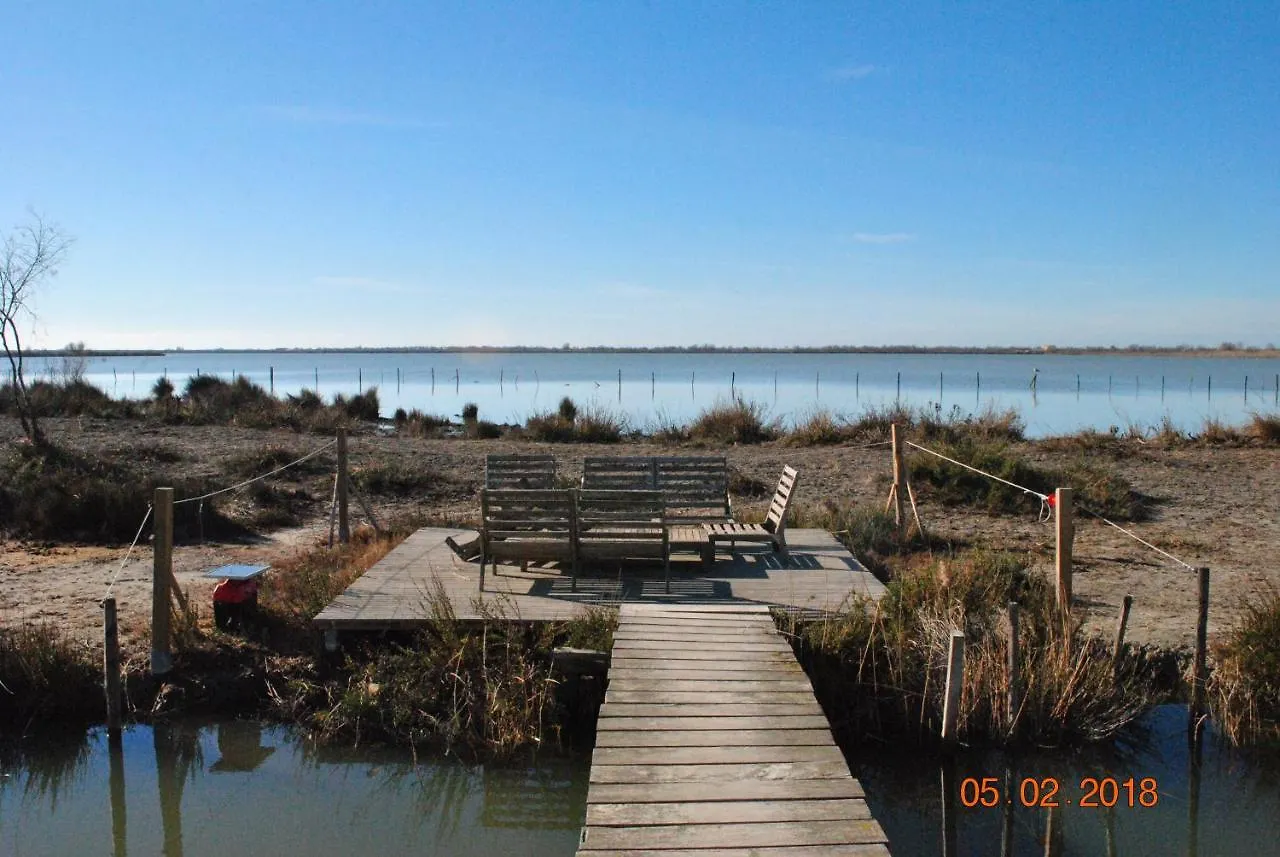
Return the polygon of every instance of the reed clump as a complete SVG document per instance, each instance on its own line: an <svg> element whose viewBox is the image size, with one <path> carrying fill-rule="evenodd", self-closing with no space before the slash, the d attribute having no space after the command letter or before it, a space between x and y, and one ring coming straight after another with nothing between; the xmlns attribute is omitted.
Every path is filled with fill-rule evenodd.
<svg viewBox="0 0 1280 857"><path fill-rule="evenodd" d="M1214 647L1214 668L1208 683L1209 699L1215 721L1229 739L1238 744L1280 744L1280 592L1274 589L1265 593L1260 600L1247 606L1243 614Z"/></svg>
<svg viewBox="0 0 1280 857"><path fill-rule="evenodd" d="M1149 499L1135 490L1124 476L1084 456L1056 469L1028 462L1010 443L997 440L980 440L966 437L955 441L930 444L929 448L935 452L1040 494L1051 495L1057 487L1070 487L1076 490L1077 503L1112 520L1141 521L1149 515ZM932 498L948 505L976 505L994 512L1022 512L1035 509L1040 500L1019 489L927 453L913 452L908 461L909 476L915 484L927 486Z"/></svg>
<svg viewBox="0 0 1280 857"><path fill-rule="evenodd" d="M1255 440L1265 445L1280 445L1280 414L1264 414L1254 413L1246 429L1246 433Z"/></svg>
<svg viewBox="0 0 1280 857"><path fill-rule="evenodd" d="M409 644L381 647L359 662L349 662L346 681L326 688L332 704L321 706L311 721L322 737L380 741L419 747L430 746L478 757L501 759L561 738L561 713L555 692L561 680L552 671L551 649L566 644L608 650L616 623L614 611L595 610L582 619L561 623L526 623L497 606L477 605L483 617L479 622L459 621L449 600L439 588L427 595L428 624Z"/></svg>
<svg viewBox="0 0 1280 857"><path fill-rule="evenodd" d="M103 704L100 664L88 647L75 642L54 625L25 623L0 628L0 700L0 734L19 735L33 728L55 724L81 725L91 723L101 715Z"/></svg>
<svg viewBox="0 0 1280 857"><path fill-rule="evenodd" d="M952 629L962 630L966 639L966 665L958 721L959 739L971 742L1059 744L1106 739L1137 718L1158 697L1153 684L1139 669L1115 672L1106 646L1083 636L1076 622L1063 623L1043 576L1030 570L1024 557L977 550L964 555L909 564L891 580L880 603L858 600L837 618L824 621L790 621L787 631L835 728L847 739L871 736L882 739L906 738L932 744L940 733L949 637ZM1003 617L1009 600L1021 605L1020 636L1021 660L1015 677L1006 668L1008 635ZM1022 688L1022 706L1011 720L1007 703L1011 678Z"/></svg>
<svg viewBox="0 0 1280 857"><path fill-rule="evenodd" d="M728 401L720 401L700 413L688 427L688 435L691 440L721 444L754 444L777 439L781 434L779 421L767 419L767 407L760 403L737 396Z"/></svg>
<svg viewBox="0 0 1280 857"><path fill-rule="evenodd" d="M563 443L617 443L628 430L627 418L597 404L581 409L568 397L564 397L556 410L535 414L527 419L524 429L525 438L537 441Z"/></svg>

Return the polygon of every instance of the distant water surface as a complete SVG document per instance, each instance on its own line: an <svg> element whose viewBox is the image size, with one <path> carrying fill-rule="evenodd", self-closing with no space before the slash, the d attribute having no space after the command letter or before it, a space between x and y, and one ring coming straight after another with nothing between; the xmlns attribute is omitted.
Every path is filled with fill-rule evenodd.
<svg viewBox="0 0 1280 857"><path fill-rule="evenodd" d="M145 397L158 377L167 374L179 389L191 374L243 375L281 395L312 387L324 395L357 393L361 385L378 387L384 417L402 407L455 417L469 401L478 405L482 419L509 423L522 422L532 413L554 409L563 396L625 416L632 428L651 429L663 422L685 423L712 404L739 396L766 407L768 415L791 425L820 407L848 417L896 403L965 415L988 408L1020 410L1032 437L1068 433L1084 428L1151 428L1167 420L1179 429L1196 431L1209 419L1240 425L1254 414L1280 410L1280 359L1187 357L1168 355L957 354L619 353L322 353L175 352L161 357L99 358L88 365L88 380L116 396ZM49 371L50 362L35 361L35 372Z"/></svg>

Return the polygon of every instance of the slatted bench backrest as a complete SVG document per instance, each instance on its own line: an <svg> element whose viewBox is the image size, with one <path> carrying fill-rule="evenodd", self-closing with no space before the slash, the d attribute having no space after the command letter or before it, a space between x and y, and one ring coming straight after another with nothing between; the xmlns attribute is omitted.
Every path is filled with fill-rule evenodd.
<svg viewBox="0 0 1280 857"><path fill-rule="evenodd" d="M527 489L546 490L555 488L556 463L553 455L489 455L486 459L485 488L493 489Z"/></svg>
<svg viewBox="0 0 1280 857"><path fill-rule="evenodd" d="M573 490L486 489L481 490L483 552L486 557L528 560L554 559L571 560L574 555L574 536L576 529L576 506Z"/></svg>
<svg viewBox="0 0 1280 857"><path fill-rule="evenodd" d="M589 456L584 458L583 467L582 488L592 490L656 490L656 475L654 459L645 456L615 457Z"/></svg>
<svg viewBox="0 0 1280 857"><path fill-rule="evenodd" d="M649 490L619 490L581 489L576 492L578 506L576 514L578 556L587 559L612 559L666 557L668 543L663 498L660 492Z"/></svg>
<svg viewBox="0 0 1280 857"><path fill-rule="evenodd" d="M660 457L654 459L657 489L662 493L670 518L685 521L723 521L732 517L728 489L728 470L726 457Z"/></svg>
<svg viewBox="0 0 1280 857"><path fill-rule="evenodd" d="M798 477L798 473L792 466L785 465L763 525L766 530L777 535L785 531L787 514Z"/></svg>

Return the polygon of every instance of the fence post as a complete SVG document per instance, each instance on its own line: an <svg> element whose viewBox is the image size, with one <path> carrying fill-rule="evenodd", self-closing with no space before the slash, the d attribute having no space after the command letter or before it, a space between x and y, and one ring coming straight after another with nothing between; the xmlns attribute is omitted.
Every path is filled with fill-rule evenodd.
<svg viewBox="0 0 1280 857"><path fill-rule="evenodd" d="M1201 732L1201 720L1205 705L1206 660L1207 650L1207 629L1210 583L1210 570L1206 567L1197 568L1198 584L1198 609L1193 673L1192 700L1189 725L1192 740L1198 743Z"/></svg>
<svg viewBox="0 0 1280 857"><path fill-rule="evenodd" d="M174 491L171 487L155 488L154 501L154 521L151 668L152 675L165 675L172 669L172 659L170 641L173 530L173 507Z"/></svg>
<svg viewBox="0 0 1280 857"><path fill-rule="evenodd" d="M1133 600L1132 595L1125 595L1122 603L1115 637L1112 661L1112 667L1113 675L1118 675L1124 644L1125 635Z"/></svg>
<svg viewBox="0 0 1280 857"><path fill-rule="evenodd" d="M1007 661L1008 685L1007 702L1009 727L1008 734L1011 739L1015 735L1018 715L1021 707L1021 693L1019 665L1020 661L1019 644L1019 604L1011 600L1008 604L1008 626L1009 640L1007 650Z"/></svg>
<svg viewBox="0 0 1280 857"><path fill-rule="evenodd" d="M963 684L965 639L963 632L954 629L950 634L943 715L942 740L947 744L955 741L960 698Z"/></svg>
<svg viewBox="0 0 1280 857"><path fill-rule="evenodd" d="M900 439L899 425L894 422L891 426L893 480L894 509L897 528L897 537L900 547L904 544L907 525L905 514L905 477L904 466L903 445Z"/></svg>
<svg viewBox="0 0 1280 857"><path fill-rule="evenodd" d="M1058 488L1055 492L1056 576L1057 605L1064 615L1070 615L1072 592L1072 551L1074 535L1073 508L1073 488Z"/></svg>
<svg viewBox="0 0 1280 857"><path fill-rule="evenodd" d="M347 429L341 426L337 431L337 450L338 476L336 490L336 494L338 513L338 539L341 544L347 544L350 540L348 496L349 477L347 435Z"/></svg>
<svg viewBox="0 0 1280 857"><path fill-rule="evenodd" d="M121 740L121 689L120 656L118 633L117 603L114 597L108 597L103 600L104 620L104 690L106 697L106 705L108 737L110 745L118 745Z"/></svg>

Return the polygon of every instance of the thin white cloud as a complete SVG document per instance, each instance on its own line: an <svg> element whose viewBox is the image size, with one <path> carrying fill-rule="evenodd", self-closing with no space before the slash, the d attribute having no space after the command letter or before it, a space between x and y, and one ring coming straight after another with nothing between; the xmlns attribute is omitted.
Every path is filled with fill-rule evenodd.
<svg viewBox="0 0 1280 857"><path fill-rule="evenodd" d="M328 108L305 105L271 105L260 108L260 112L268 117L281 121L302 124L396 128L410 128L443 127L444 123L437 122L431 123L409 117L393 116L374 112L356 111L339 108Z"/></svg>
<svg viewBox="0 0 1280 857"><path fill-rule="evenodd" d="M914 234L898 232L894 233L871 233L859 232L853 234L853 240L859 243L882 245L905 243L915 240L916 236Z"/></svg>
<svg viewBox="0 0 1280 857"><path fill-rule="evenodd" d="M872 64L860 64L844 66L834 69L830 73L830 77L835 80L846 81L863 79L872 75L877 71L877 67Z"/></svg>

